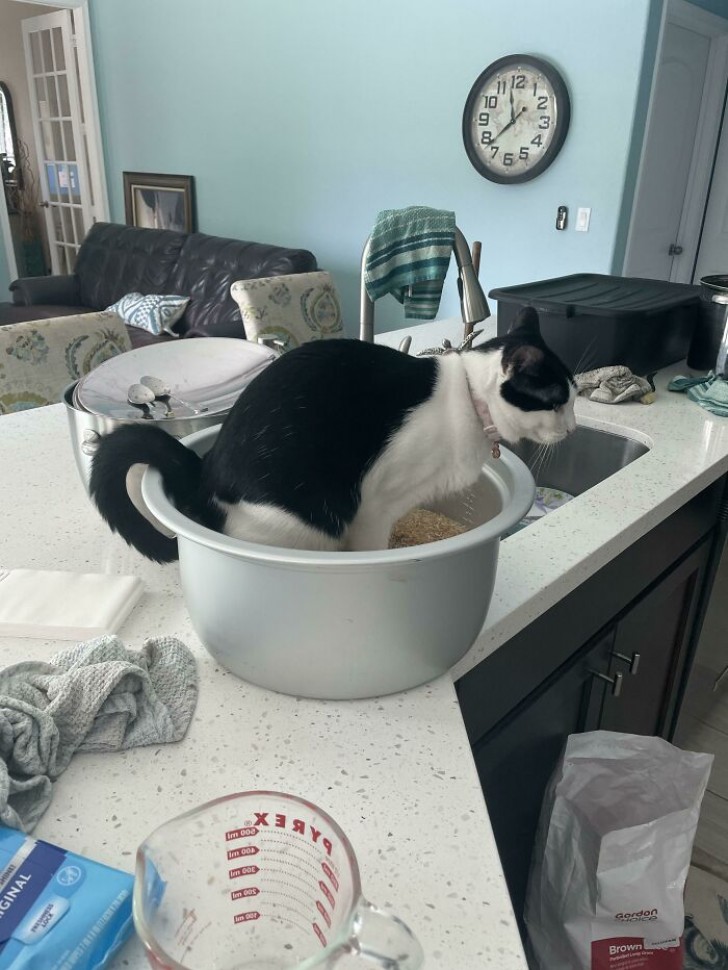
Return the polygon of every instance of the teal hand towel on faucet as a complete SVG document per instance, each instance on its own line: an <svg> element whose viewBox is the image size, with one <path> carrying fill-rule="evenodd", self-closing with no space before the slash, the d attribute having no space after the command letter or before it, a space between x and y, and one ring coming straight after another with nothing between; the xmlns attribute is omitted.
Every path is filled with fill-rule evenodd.
<svg viewBox="0 0 728 970"><path fill-rule="evenodd" d="M444 281L453 249L455 234L455 212L420 206L412 206L404 209L382 210L378 215L369 242L369 250L365 260L364 283L371 301L390 293L405 307L405 317L428 320L434 319L438 310Z"/></svg>

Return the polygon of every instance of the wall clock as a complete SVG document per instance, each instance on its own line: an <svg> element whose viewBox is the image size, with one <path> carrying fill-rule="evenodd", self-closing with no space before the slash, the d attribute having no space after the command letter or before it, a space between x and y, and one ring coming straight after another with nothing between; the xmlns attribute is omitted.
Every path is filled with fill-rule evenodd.
<svg viewBox="0 0 728 970"><path fill-rule="evenodd" d="M472 164L480 174L491 181L508 184L524 182L539 176L555 160L564 142L570 123L570 101L566 84L557 69L545 61L530 55L514 54L496 60L483 71L472 86L465 105L462 127L465 149Z"/></svg>

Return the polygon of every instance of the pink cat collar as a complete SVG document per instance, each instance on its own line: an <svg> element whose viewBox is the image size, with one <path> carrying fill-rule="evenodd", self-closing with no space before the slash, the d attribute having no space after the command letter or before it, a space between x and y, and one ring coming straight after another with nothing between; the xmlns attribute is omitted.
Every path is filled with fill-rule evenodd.
<svg viewBox="0 0 728 970"><path fill-rule="evenodd" d="M491 441L492 445L491 454L494 459L500 458L500 451L499 444L501 436L493 420L486 402L474 394L468 381L468 387L474 408L483 425L484 432Z"/></svg>
<svg viewBox="0 0 728 970"><path fill-rule="evenodd" d="M500 458L500 452L499 443L502 439L500 434L493 420L488 407L484 400L477 397L474 393L466 370L465 377L472 404L483 425L484 434L492 441L491 455L495 459ZM444 355L461 352L470 349L471 342L483 331L477 331L468 336L457 349L453 348L449 340L443 340L442 346L421 351L418 356Z"/></svg>

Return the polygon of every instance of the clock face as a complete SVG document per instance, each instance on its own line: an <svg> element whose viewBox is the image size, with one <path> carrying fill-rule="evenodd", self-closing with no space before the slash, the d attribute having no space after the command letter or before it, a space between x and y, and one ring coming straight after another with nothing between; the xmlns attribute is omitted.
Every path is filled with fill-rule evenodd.
<svg viewBox="0 0 728 970"><path fill-rule="evenodd" d="M506 183L524 182L542 173L556 157L564 141L570 121L570 102L565 83L554 67L543 61L527 55L512 55L494 62L482 73L473 86L467 100L463 117L463 136L466 150L471 162L481 175L495 182Z"/></svg>

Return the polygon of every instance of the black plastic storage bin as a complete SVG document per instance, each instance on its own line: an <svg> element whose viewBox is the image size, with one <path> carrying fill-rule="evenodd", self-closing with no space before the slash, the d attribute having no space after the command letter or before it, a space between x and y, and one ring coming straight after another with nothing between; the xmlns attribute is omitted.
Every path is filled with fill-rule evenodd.
<svg viewBox="0 0 728 970"><path fill-rule="evenodd" d="M521 308L531 305L539 312L542 335L546 343L574 373L610 365L626 365L633 373L643 376L686 357L699 311L700 287L687 284L595 274L577 274L520 285L491 290L488 296L498 301L497 322L498 335L506 334Z"/></svg>

